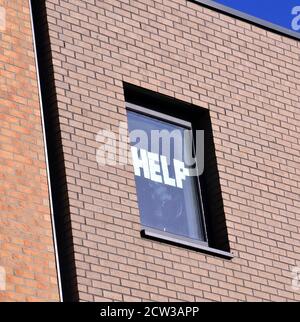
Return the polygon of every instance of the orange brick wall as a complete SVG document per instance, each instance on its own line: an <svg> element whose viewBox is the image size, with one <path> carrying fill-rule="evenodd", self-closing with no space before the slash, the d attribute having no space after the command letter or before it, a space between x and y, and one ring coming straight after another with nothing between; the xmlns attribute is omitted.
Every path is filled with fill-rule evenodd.
<svg viewBox="0 0 300 322"><path fill-rule="evenodd" d="M300 293L292 289L292 269L300 264L300 187L299 182L300 84L300 42L214 11L187 0L94 0L84 1L46 0L46 4L56 95L57 121L60 127L63 156L60 165L64 171L59 171L60 178L65 175L64 188L68 196L68 209L65 219L69 251L74 253L72 273L65 280L69 298L84 301L111 300L185 300L189 301L234 300L274 300L300 300ZM137 205L133 169L129 167L99 167L96 161L96 136L99 130L108 129L118 133L119 121L126 121L123 81L200 106L210 110L230 247L234 255L232 261L141 238L139 214Z"/></svg>
<svg viewBox="0 0 300 322"><path fill-rule="evenodd" d="M59 300L52 233L43 138L33 45L30 18L29 4L27 0L0 0L0 7L4 7L6 12L6 28L0 30L0 190L0 267L6 271L6 290L0 290L0 301L55 301Z"/></svg>

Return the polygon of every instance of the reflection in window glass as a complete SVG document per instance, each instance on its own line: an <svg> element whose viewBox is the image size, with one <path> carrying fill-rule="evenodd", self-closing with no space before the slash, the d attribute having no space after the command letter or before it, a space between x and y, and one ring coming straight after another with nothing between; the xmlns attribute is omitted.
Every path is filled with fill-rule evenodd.
<svg viewBox="0 0 300 322"><path fill-rule="evenodd" d="M138 199L142 225L148 227L172 234L202 241L206 241L202 219L203 217L200 199L198 178L195 176L186 176L188 172L183 150L186 149L192 150L189 145L183 144L185 127L132 111L128 111L128 123L132 148L132 156L134 168ZM169 133L169 148L167 148L162 139L158 140L159 134L164 134Z"/></svg>

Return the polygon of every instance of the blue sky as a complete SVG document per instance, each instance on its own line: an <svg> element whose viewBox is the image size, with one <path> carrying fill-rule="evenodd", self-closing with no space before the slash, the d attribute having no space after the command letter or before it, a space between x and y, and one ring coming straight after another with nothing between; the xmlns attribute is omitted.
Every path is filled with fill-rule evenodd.
<svg viewBox="0 0 300 322"><path fill-rule="evenodd" d="M214 0L213 2L219 3L251 15L281 26L286 28L291 29L291 22L294 17L291 13L292 8L296 6L300 6L300 0Z"/></svg>

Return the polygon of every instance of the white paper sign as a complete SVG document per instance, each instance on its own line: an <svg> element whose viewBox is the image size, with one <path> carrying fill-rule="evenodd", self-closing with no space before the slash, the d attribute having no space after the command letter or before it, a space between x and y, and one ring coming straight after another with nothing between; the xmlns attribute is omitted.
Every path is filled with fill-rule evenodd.
<svg viewBox="0 0 300 322"><path fill-rule="evenodd" d="M155 153L149 152L143 149L138 149L135 147L131 147L132 155L134 170L136 176L142 176L142 175L146 178L158 183L162 183L171 186L177 187L183 189L183 183L187 176L189 176L189 170L185 166L183 162L175 159L173 161L174 170L175 174L175 178L171 178L169 174L169 169L166 157Z"/></svg>

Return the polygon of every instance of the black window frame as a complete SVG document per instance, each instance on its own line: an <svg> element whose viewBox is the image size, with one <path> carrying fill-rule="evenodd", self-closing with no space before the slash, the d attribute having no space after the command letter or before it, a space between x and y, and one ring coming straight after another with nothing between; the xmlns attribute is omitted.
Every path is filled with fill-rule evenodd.
<svg viewBox="0 0 300 322"><path fill-rule="evenodd" d="M162 231L151 227L145 226L141 223L141 237L148 238L181 246L217 255L226 258L232 258L233 254L229 252L213 248L209 246L209 238L207 230L206 213L203 200L202 181L199 175L197 177L197 185L196 189L198 196L198 207L201 207L200 211L201 221L203 228L203 232L205 239L205 241L190 238ZM126 110L129 111L156 119L183 127L192 131L193 135L193 149L195 149L195 143L194 128L192 122L164 113L157 111L157 109L153 109L136 104L131 103L126 101ZM196 165L198 169L197 163Z"/></svg>

